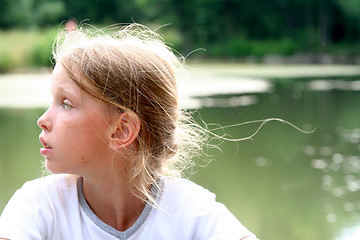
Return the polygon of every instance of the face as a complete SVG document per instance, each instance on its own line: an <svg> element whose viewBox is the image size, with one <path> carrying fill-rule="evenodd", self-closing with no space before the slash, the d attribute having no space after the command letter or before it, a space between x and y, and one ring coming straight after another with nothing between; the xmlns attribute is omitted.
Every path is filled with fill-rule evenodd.
<svg viewBox="0 0 360 240"><path fill-rule="evenodd" d="M52 104L44 114L38 120L37 124L42 130L40 136L40 140L44 147L39 151L46 159L46 168L53 173L68 173L83 176L99 170L99 167L103 166L107 156L110 156L111 151L109 147L108 140L111 133L109 110L105 103L87 93L78 86L69 76L62 65L58 64L53 71L51 88L52 98Z"/></svg>

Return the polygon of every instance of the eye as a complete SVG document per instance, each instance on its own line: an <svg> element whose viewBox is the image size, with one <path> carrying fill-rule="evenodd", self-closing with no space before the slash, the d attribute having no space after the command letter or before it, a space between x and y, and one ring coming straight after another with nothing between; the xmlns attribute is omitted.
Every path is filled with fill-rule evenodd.
<svg viewBox="0 0 360 240"><path fill-rule="evenodd" d="M62 107L64 110L68 110L72 108L71 102L67 99L64 99L62 103Z"/></svg>

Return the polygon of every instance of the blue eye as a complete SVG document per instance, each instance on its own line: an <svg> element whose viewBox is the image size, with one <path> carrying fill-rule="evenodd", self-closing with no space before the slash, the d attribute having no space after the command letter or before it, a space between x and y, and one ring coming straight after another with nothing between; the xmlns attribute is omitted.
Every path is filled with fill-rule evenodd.
<svg viewBox="0 0 360 240"><path fill-rule="evenodd" d="M69 100L67 99L65 99L62 103L62 107L64 110L68 110L72 108L72 106Z"/></svg>

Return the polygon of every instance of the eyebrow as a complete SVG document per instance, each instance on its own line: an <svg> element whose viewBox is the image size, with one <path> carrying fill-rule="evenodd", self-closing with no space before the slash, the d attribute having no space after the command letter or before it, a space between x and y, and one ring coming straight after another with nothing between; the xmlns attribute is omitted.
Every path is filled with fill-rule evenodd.
<svg viewBox="0 0 360 240"><path fill-rule="evenodd" d="M58 88L57 86L57 94L62 93L60 94L65 94L75 97L78 95L76 94L72 91L70 91L67 89L63 87L59 86ZM53 88L51 88L51 94L53 95L54 93Z"/></svg>

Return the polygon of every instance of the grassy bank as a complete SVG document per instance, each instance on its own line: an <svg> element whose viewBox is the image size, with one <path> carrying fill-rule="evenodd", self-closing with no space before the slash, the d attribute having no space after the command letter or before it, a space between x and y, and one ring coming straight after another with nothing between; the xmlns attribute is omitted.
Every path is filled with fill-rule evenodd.
<svg viewBox="0 0 360 240"><path fill-rule="evenodd" d="M50 66L51 46L52 42L56 35L57 29L47 29L45 30L21 31L22 30L0 31L0 73L9 72L19 69L25 69L38 67L45 66Z"/></svg>
<svg viewBox="0 0 360 240"><path fill-rule="evenodd" d="M319 53L302 53L301 46L296 45L299 44L287 39L257 41L238 38L229 39L224 42L215 42L211 45L197 46L203 48L207 51L194 51L188 58L189 60L194 59L198 59L202 61L211 59L219 61L233 61L247 63L286 64L360 64L360 47L343 45L341 46L327 46L327 51ZM51 65L50 59L51 55L51 45L58 31L58 27L39 30L18 30L0 31L0 73L4 73L36 68ZM181 52L180 48L182 37L177 33L168 29L160 29L160 32L165 36L165 40L171 47L176 49L184 55L188 55L189 49L185 52Z"/></svg>

